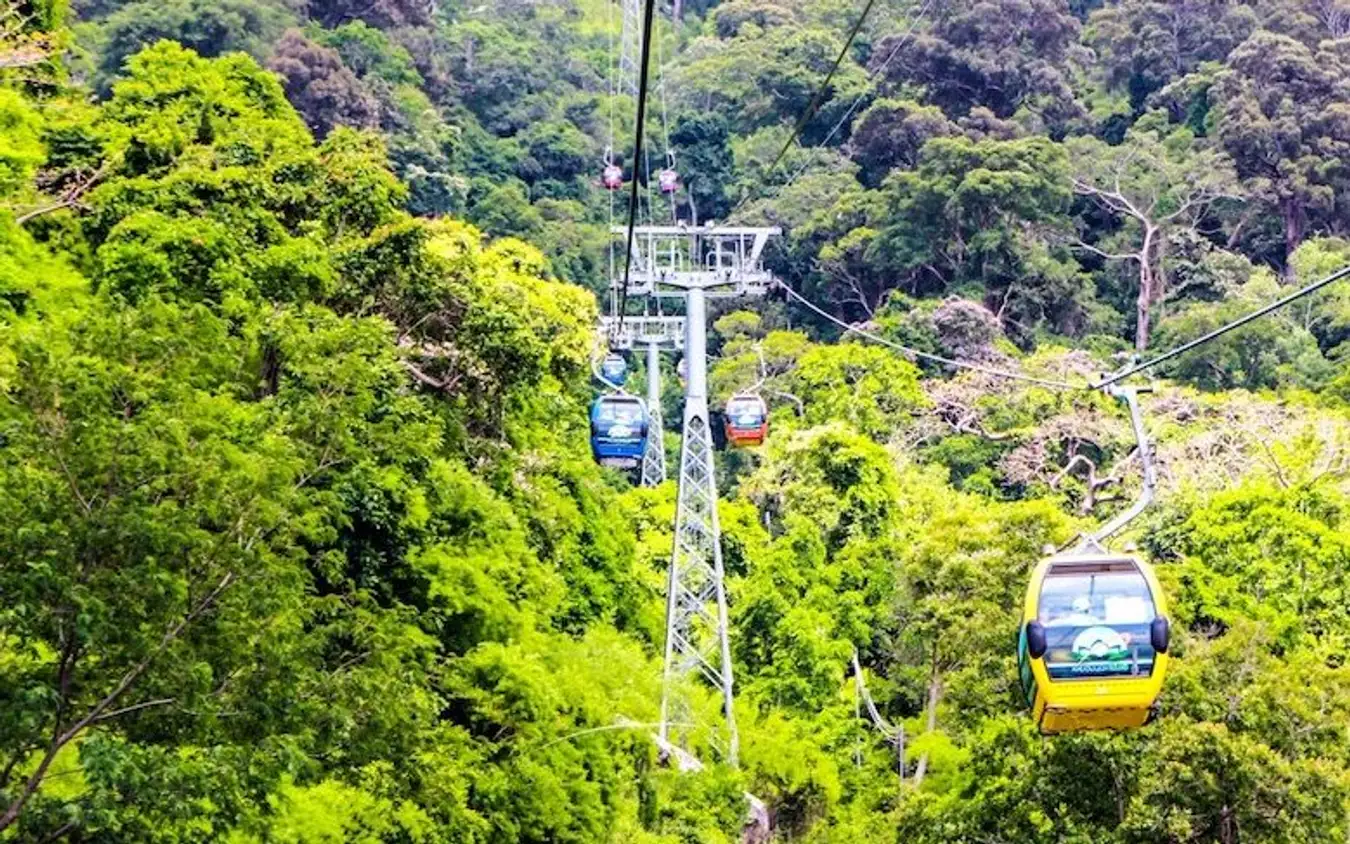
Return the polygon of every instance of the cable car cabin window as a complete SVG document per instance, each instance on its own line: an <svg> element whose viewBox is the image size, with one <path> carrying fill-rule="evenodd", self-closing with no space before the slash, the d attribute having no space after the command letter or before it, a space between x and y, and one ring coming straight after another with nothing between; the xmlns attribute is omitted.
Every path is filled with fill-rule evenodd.
<svg viewBox="0 0 1350 844"><path fill-rule="evenodd" d="M1146 677L1152 675L1155 653L1150 638L1150 625L1156 614L1153 598L1146 580L1131 561L1121 560L1098 563L1073 563L1053 567L1043 582L1039 602L1039 618L1047 633L1046 667L1051 681L1111 677Z"/></svg>
<svg viewBox="0 0 1350 844"><path fill-rule="evenodd" d="M733 399L727 404L726 415L739 424L744 418L747 422L759 423L763 416L763 410L760 400L753 398Z"/></svg>
<svg viewBox="0 0 1350 844"><path fill-rule="evenodd" d="M642 424L642 408L639 403L626 401L606 401L601 404L597 416L597 424L605 427L621 425L636 429Z"/></svg>

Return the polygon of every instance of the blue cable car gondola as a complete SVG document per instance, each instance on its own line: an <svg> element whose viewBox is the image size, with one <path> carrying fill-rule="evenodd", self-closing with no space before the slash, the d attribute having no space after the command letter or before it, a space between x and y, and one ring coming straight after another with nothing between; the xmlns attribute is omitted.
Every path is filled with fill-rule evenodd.
<svg viewBox="0 0 1350 844"><path fill-rule="evenodd" d="M616 386L621 386L624 382L627 372L627 363L622 355L615 353L610 353L603 361L600 368L601 376L610 383Z"/></svg>
<svg viewBox="0 0 1350 844"><path fill-rule="evenodd" d="M591 444L594 457L600 464L620 468L634 468L640 465L645 451L649 425L649 417L645 403L637 397L625 394L603 395L593 403L590 416L591 428Z"/></svg>

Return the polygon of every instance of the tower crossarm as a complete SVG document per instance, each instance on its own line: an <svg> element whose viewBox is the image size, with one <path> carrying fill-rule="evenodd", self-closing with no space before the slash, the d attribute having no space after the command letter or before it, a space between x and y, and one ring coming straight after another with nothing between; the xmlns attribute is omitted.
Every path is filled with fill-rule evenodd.
<svg viewBox="0 0 1350 844"><path fill-rule="evenodd" d="M629 295L652 295L671 298L683 295L680 291L699 286L715 296L761 296L772 283L772 275L763 265L763 253L770 237L782 234L778 227L714 226L693 227L676 225L672 226L637 226L633 231L631 265L626 281ZM628 230L621 225L612 228L613 236L627 238ZM618 290L626 283L623 279L615 279L611 285Z"/></svg>

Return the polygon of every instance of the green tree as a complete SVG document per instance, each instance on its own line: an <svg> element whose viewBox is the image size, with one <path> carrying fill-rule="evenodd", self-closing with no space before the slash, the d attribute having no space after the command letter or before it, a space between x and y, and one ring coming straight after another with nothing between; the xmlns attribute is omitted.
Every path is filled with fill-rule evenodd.
<svg viewBox="0 0 1350 844"><path fill-rule="evenodd" d="M884 99L875 102L856 119L849 143L850 155L859 165L862 181L869 187L878 187L892 167L911 169L918 164L921 149L931 138L956 135L958 129L935 107L925 107L911 101Z"/></svg>
<svg viewBox="0 0 1350 844"><path fill-rule="evenodd" d="M1259 16L1255 5L1197 0L1175 3L1155 2L1151 0L1127 0L1121 3L1107 5L1093 12L1085 30L1085 39L1096 51L1109 85L1127 91L1133 111L1141 112L1150 96L1174 80L1196 72L1204 62L1221 62L1258 28Z"/></svg>
<svg viewBox="0 0 1350 844"><path fill-rule="evenodd" d="M917 169L896 172L883 188L888 203L869 254L900 282L899 287L909 293L943 292L969 285L995 301L1001 300L998 313L1024 315L1030 320L1049 319L1072 304L1070 291L1076 265L1058 250L1049 248L1037 230L1064 226L1071 193L1065 149L1043 138L1002 141L973 141L963 138L936 138L924 146Z"/></svg>
<svg viewBox="0 0 1350 844"><path fill-rule="evenodd" d="M1195 231L1212 207L1223 200L1241 200L1231 162L1219 151L1193 145L1193 140L1186 131L1167 137L1144 131L1133 131L1118 148L1090 138L1073 139L1067 146L1077 166L1073 178L1074 192L1090 199L1108 213L1125 221L1130 228L1129 245L1114 251L1080 241L1084 249L1108 260L1125 260L1138 266L1138 281L1135 290L1135 350L1142 352L1149 344L1154 310L1169 297L1169 284L1163 264L1173 239Z"/></svg>
<svg viewBox="0 0 1350 844"><path fill-rule="evenodd" d="M1350 154L1350 128L1343 117L1350 99L1350 72L1342 55L1330 47L1316 51L1288 37L1262 31L1231 52L1224 70L1217 75L1211 93L1217 108L1215 135L1233 160L1248 192L1266 204L1282 220L1285 279L1292 280L1291 257L1308 232L1322 228L1336 211L1335 195L1345 190L1347 174L1341 164Z"/></svg>
<svg viewBox="0 0 1350 844"><path fill-rule="evenodd" d="M886 77L893 85L920 85L926 102L939 107L954 120L981 106L1000 118L1008 118L1025 109L1058 133L1083 113L1073 94L1068 67L1081 29L1064 0L1003 0L972 6L943 0L934 4L929 31L910 37L900 33L880 40L873 54L878 65L894 54L886 67Z"/></svg>
<svg viewBox="0 0 1350 844"><path fill-rule="evenodd" d="M1332 367L1320 352L1315 338L1287 313L1274 318L1279 329L1244 327L1183 356L1175 366L1175 377L1210 390L1242 388L1253 390L1289 385L1316 387L1326 382ZM1258 273L1230 298L1220 302L1198 302L1179 307L1160 322L1157 339L1161 347L1170 347L1205 334L1276 298L1280 289L1268 273Z"/></svg>
<svg viewBox="0 0 1350 844"><path fill-rule="evenodd" d="M344 64L338 52L315 43L296 30L290 30L280 39L267 67L282 77L288 99L305 118L306 122L319 139L325 137L338 125L369 128L377 124L378 107L374 97Z"/></svg>
<svg viewBox="0 0 1350 844"><path fill-rule="evenodd" d="M225 0L221 3L202 0L168 0L164 2L140 0L120 6L96 30L99 54L97 83L105 93L122 73L129 57L162 40L175 41L206 57L213 57L240 50L259 57L270 52L270 46L287 27L297 22L287 5L269 0Z"/></svg>
<svg viewBox="0 0 1350 844"><path fill-rule="evenodd" d="M729 210L727 196L732 180L734 162L730 144L730 134L727 120L715 115L685 114L677 119L671 131L670 142L677 154L676 167L681 173L690 220L695 223L704 220L721 220Z"/></svg>

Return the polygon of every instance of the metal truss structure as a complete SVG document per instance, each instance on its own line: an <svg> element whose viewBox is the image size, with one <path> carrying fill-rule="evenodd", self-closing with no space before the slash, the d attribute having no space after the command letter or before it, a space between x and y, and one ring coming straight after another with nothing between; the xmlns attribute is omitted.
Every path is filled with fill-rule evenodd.
<svg viewBox="0 0 1350 844"><path fill-rule="evenodd" d="M602 317L602 328L612 350L628 350L645 347L648 384L646 399L649 417L648 439L641 470L641 482L643 486L657 486L667 479L663 416L661 405L660 354L664 351L681 351L685 345L685 318L681 316L629 316L621 322L615 317Z"/></svg>
<svg viewBox="0 0 1350 844"><path fill-rule="evenodd" d="M667 476L663 421L660 364L661 346L655 341L647 344L647 405L649 416L649 431L642 465L641 482L643 486L653 487L665 482Z"/></svg>
<svg viewBox="0 0 1350 844"><path fill-rule="evenodd" d="M622 30L620 46L619 71L617 93L635 98L638 96L638 83L642 50L643 16L644 0L622 0Z"/></svg>
<svg viewBox="0 0 1350 844"><path fill-rule="evenodd" d="M666 633L659 741L663 747L680 747L696 719L689 697L695 677L701 677L721 694L725 723L719 742L727 764L737 765L739 747L734 708L734 688L718 509L713 436L707 385L707 299L763 296L775 281L763 264L763 253L769 238L782 232L774 227L692 226L636 226L628 285L629 298L683 300L685 316L611 315L601 320L612 349L647 350L649 434L642 475L643 485L660 484L666 476L660 405L660 352L681 349L685 354L686 374L676 520L667 587ZM610 288L617 302L624 282L617 277ZM625 227L614 227L614 236L627 238Z"/></svg>
<svg viewBox="0 0 1350 844"><path fill-rule="evenodd" d="M683 350L685 337L685 318L681 316L650 316L639 315L625 317L621 324L617 317L607 316L601 318L602 330L612 350L629 350L648 347L653 344L664 350Z"/></svg>
<svg viewBox="0 0 1350 844"><path fill-rule="evenodd" d="M726 297L763 295L773 281L772 274L763 266L763 252L770 236L782 234L778 227L714 226L693 227L681 224L673 226L638 226L634 229L631 270L628 280L628 295L684 298L684 291L692 284L706 287L710 281L716 282L717 290L709 290L708 295ZM617 236L626 236L627 228L616 225L612 231Z"/></svg>
<svg viewBox="0 0 1350 844"><path fill-rule="evenodd" d="M670 724L691 724L694 717L688 698L687 680L696 671L721 692L726 723L724 752L730 765L737 765L738 748L726 597L718 515L714 452L707 397L706 324L706 288L725 283L714 277L684 288L687 305L685 350L687 370L675 535L667 585L667 619L660 735L662 741L671 741Z"/></svg>

